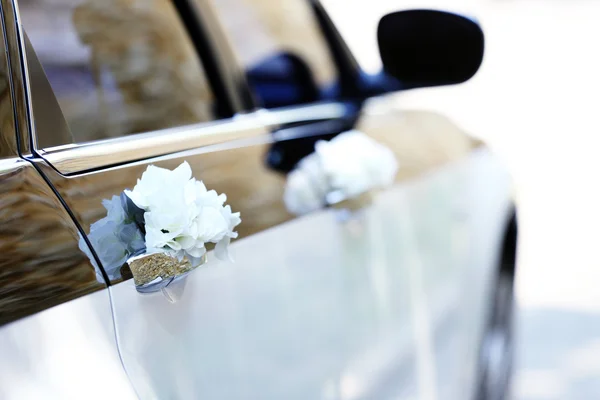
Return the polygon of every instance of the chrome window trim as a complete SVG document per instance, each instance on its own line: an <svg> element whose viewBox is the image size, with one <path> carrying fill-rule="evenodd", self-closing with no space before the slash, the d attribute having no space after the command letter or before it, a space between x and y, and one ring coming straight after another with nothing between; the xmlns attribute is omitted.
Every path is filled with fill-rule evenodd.
<svg viewBox="0 0 600 400"><path fill-rule="evenodd" d="M198 124L150 132L91 142L74 144L49 148L38 151L39 155L61 174L69 175L151 158L230 141L268 135L268 130L261 124L256 116L250 115L245 115L229 120L222 120L214 123Z"/></svg>
<svg viewBox="0 0 600 400"><path fill-rule="evenodd" d="M38 150L38 154L62 175L71 175L122 164L209 146L218 145L238 140L261 137L270 138L271 131L283 125L298 122L308 122L340 118L347 114L347 107L341 103L323 103L300 107L292 107L274 111L262 110L253 113L239 115L229 119L179 127L91 142L65 145Z"/></svg>
<svg viewBox="0 0 600 400"><path fill-rule="evenodd" d="M322 120L341 118L349 114L349 109L347 105L341 102L322 102L305 105L299 105L267 110L262 108L254 113L260 115L265 124L272 128L277 128L283 125L298 122L314 122Z"/></svg>

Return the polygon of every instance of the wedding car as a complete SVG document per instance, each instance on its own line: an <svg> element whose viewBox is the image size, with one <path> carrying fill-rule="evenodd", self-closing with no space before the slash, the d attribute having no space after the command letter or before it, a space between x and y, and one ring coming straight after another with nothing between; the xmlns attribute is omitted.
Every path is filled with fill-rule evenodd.
<svg viewBox="0 0 600 400"><path fill-rule="evenodd" d="M515 264L517 222L508 173L491 152L444 116L429 110L403 110L397 101L405 90L464 83L477 72L484 54L484 33L472 19L438 10L405 10L382 16L376 33L383 67L379 74L367 74L359 64L322 3L316 0L153 0L0 0L2 27L0 122L0 398L5 399L469 399L497 399L504 395L510 378L512 286Z"/></svg>

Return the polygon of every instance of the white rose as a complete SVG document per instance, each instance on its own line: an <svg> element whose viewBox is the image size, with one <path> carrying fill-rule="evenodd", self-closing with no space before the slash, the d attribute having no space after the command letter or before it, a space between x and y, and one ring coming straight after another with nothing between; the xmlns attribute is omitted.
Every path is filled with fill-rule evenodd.
<svg viewBox="0 0 600 400"><path fill-rule="evenodd" d="M320 141L316 143L314 153L301 160L295 170L288 174L284 196L284 201L288 210L294 214L301 215L323 207L335 197L336 201L355 197L370 190L387 186L393 182L397 172L398 166L394 153L385 146L377 142L368 136L358 131L348 131L337 136L330 141Z"/></svg>
<svg viewBox="0 0 600 400"><path fill-rule="evenodd" d="M284 195L284 202L288 211L293 214L300 215L315 211L321 208L325 205L325 199L322 192L318 192L310 178L302 169L292 171L288 175Z"/></svg>
<svg viewBox="0 0 600 400"><path fill-rule="evenodd" d="M148 253L161 252L180 259L187 257L193 264L198 262L206 251L205 243L211 242L217 244L214 255L222 259L228 256L227 249L230 239L238 236L233 230L241 221L239 213L232 213L230 206L224 206L227 197L212 190L207 190L204 184L191 177L191 170L188 164L185 162L173 171L150 166L133 190L125 192L137 206L145 210L144 218L146 234L146 247Z"/></svg>
<svg viewBox="0 0 600 400"><path fill-rule="evenodd" d="M152 202L159 202L163 199L172 195L171 190L180 191L185 191L186 185L190 180L192 174L191 169L188 163L184 162L174 170L170 170L150 165L143 174L132 191L125 190L126 195L133 201L136 206L145 210L149 209Z"/></svg>
<svg viewBox="0 0 600 400"><path fill-rule="evenodd" d="M395 156L391 150L363 133L356 131L350 131L337 136L329 142L320 141L316 144L315 148L322 165L324 171L330 182L332 189L341 191L349 198L355 197L369 190L390 185L393 181L397 172L398 166Z"/></svg>
<svg viewBox="0 0 600 400"><path fill-rule="evenodd" d="M215 243L221 239L227 232L230 226L223 216L221 211L226 200L225 194L218 195L216 191L212 190L208 191L202 182L195 182L195 204L198 211L197 216L193 222L193 235L204 242L211 242Z"/></svg>
<svg viewBox="0 0 600 400"><path fill-rule="evenodd" d="M331 189L325 173L321 164L321 161L315 152L301 160L296 168L288 174L284 195L284 202L289 212L298 215L305 214L323 208L326 203L326 195Z"/></svg>
<svg viewBox="0 0 600 400"><path fill-rule="evenodd" d="M216 242L215 253L216 257L222 260L229 259L227 260L233 261L228 251L228 247L232 238L238 238L238 233L233 231L234 228L241 223L240 212L233 213L230 206L228 205L220 209L223 218L226 222L228 226L224 236Z"/></svg>
<svg viewBox="0 0 600 400"><path fill-rule="evenodd" d="M185 254L184 250L190 247L189 240L193 221L198 213L195 203L187 201L182 187L180 190L171 190L170 195L159 199L150 199L152 205L144 215L146 235L146 246L148 252L166 252L171 255L182 259Z"/></svg>
<svg viewBox="0 0 600 400"><path fill-rule="evenodd" d="M196 235L197 241L206 243L208 242L215 243L215 253L216 257L222 260L231 259L228 252L228 248L231 238L235 238L239 235L233 229L241 223L240 213L232 213L230 205L224 206L226 195L224 194L218 195L216 191L212 190L208 191L201 181L196 183L196 206L198 210L198 215L193 222L193 234Z"/></svg>

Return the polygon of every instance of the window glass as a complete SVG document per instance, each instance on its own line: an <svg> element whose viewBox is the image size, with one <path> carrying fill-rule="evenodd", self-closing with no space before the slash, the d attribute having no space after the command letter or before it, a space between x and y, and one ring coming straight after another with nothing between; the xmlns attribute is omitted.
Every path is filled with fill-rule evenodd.
<svg viewBox="0 0 600 400"><path fill-rule="evenodd" d="M214 100L201 64L193 45L171 1L167 0L21 0L20 12L24 27L61 107L75 142L80 142L113 137L206 121L214 119Z"/></svg>
<svg viewBox="0 0 600 400"><path fill-rule="evenodd" d="M336 92L337 72L326 41L322 33L309 1L305 0L286 0L282 1L264 0L212 0L212 4L231 44L246 73L248 81L258 101L266 108L317 101L330 97ZM206 0L195 0L204 4Z"/></svg>
<svg viewBox="0 0 600 400"><path fill-rule="evenodd" d="M6 54L6 47L3 39L0 44L0 51L3 55L0 55L0 160L6 158L18 156L17 139L17 134L15 130L14 117L14 110L11 97L10 80L10 76Z"/></svg>

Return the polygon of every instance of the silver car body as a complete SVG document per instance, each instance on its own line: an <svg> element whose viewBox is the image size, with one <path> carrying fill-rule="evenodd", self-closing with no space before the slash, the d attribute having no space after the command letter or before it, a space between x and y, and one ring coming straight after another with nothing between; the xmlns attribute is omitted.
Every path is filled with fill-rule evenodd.
<svg viewBox="0 0 600 400"><path fill-rule="evenodd" d="M267 169L259 156L287 132L271 135L272 128L299 121L305 124L341 117L346 110L342 103L330 102L278 110L260 110L221 121L82 144L44 145L47 134L61 139L65 126L52 93L37 79L38 67L24 36L15 2L2 0L2 15L8 59L4 60L9 111L2 136L10 151L0 154L2 212L13 217L0 221L7 236L16 228L23 242L38 238L22 259L10 258L10 251L0 262L0 301L6 316L0 329L0 399L49 398L244 399L467 399L477 385L481 339L486 327L506 229L513 214L510 177L491 151L469 139L445 118L429 112L405 112L388 105L392 94L367 101L356 128L389 144L396 153L406 172L393 186L378 194L372 204L351 220L341 220L335 209L326 209L296 219L284 213L281 197L284 179ZM176 288L176 301L169 301L162 293L140 294L128 278L98 283L103 272L78 251L79 236L101 215L101 200L132 186L148 164L172 168L183 161L191 162L194 174L225 193L242 213L241 238L231 245L236 263L211 260ZM49 280L27 290L18 288L23 280L11 280L10 269L32 275L31 266L48 272ZM458 148L437 150L434 140L440 132L458 138ZM30 195L8 202L21 182L28 182ZM71 271L82 271L77 287L68 285ZM5 301L10 285L18 287L13 304ZM47 207L43 213L22 212L16 207ZM50 238L69 232L60 243L47 248ZM42 223L49 214L57 216L47 227ZM76 267L59 263L77 258ZM10 304L25 305L17 314ZM430 141L414 148L414 140ZM65 279L54 282L64 272Z"/></svg>

